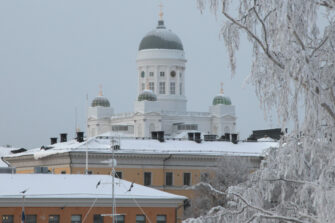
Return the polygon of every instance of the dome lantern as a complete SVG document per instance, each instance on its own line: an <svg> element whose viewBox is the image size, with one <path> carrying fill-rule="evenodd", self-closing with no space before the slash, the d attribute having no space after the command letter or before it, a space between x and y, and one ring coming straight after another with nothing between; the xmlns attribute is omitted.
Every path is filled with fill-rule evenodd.
<svg viewBox="0 0 335 223"><path fill-rule="evenodd" d="M223 104L224 105L231 105L232 103L230 98L224 95L223 84L223 82L221 82L220 94L218 94L218 95L214 97L212 104L215 105Z"/></svg>
<svg viewBox="0 0 335 223"><path fill-rule="evenodd" d="M108 99L107 98L103 96L102 90L102 86L100 84L100 89L99 94L98 96L94 98L91 104L91 107L110 107L110 103Z"/></svg>

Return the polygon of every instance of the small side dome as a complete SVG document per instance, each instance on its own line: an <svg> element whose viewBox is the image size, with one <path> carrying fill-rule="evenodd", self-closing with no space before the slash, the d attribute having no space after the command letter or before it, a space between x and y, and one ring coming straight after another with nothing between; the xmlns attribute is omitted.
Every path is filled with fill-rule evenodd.
<svg viewBox="0 0 335 223"><path fill-rule="evenodd" d="M98 96L92 101L91 106L92 107L99 107L97 106L106 107L110 107L110 103L108 99L106 97L102 96Z"/></svg>
<svg viewBox="0 0 335 223"><path fill-rule="evenodd" d="M147 89L143 91L138 97L138 101L157 101L157 98L155 94L150 90L147 90Z"/></svg>
<svg viewBox="0 0 335 223"><path fill-rule="evenodd" d="M213 100L213 103L211 104L215 105L222 104L227 105L231 105L232 103L231 104L231 100L230 98L225 96L222 94L215 96Z"/></svg>

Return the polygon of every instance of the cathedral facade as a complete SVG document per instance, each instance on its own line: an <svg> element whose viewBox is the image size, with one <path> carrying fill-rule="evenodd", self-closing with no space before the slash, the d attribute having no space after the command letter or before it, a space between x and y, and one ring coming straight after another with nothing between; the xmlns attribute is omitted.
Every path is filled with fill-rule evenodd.
<svg viewBox="0 0 335 223"><path fill-rule="evenodd" d="M227 133L231 134L236 132L235 128L236 124L235 107L231 102L230 98L224 95L222 85L220 94L215 96L208 112L191 112L187 111L187 99L185 93L186 60L182 42L178 36L166 28L162 18L155 29L146 34L140 43L136 60L138 73L138 97L134 104L134 112L116 114L108 99L102 95L102 91L92 102L88 110L88 120L87 131L88 137L92 137L103 134L107 134L129 137L140 137L144 138L151 137L151 133L157 131L163 131L166 137L175 138L183 138L187 136L186 132L200 132L204 134L210 134L219 137Z"/></svg>

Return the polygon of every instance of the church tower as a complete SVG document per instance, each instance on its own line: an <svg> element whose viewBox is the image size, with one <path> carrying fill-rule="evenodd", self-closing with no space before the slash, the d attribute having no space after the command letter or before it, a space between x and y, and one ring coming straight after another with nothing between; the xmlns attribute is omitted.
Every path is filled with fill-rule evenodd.
<svg viewBox="0 0 335 223"><path fill-rule="evenodd" d="M185 66L186 60L184 54L183 45L178 36L166 28L162 17L164 13L160 12L160 19L156 28L145 35L143 39L141 40L136 61L138 72L138 96L146 89L146 81L148 80L149 84L149 88L157 97L157 101L159 101L161 111L169 111L186 112L185 81Z"/></svg>

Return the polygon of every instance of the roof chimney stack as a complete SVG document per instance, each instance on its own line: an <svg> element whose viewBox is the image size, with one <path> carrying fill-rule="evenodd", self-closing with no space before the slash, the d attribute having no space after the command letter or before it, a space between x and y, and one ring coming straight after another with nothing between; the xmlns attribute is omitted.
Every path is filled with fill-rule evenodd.
<svg viewBox="0 0 335 223"><path fill-rule="evenodd" d="M60 136L60 142L67 142L67 133L61 133Z"/></svg>
<svg viewBox="0 0 335 223"><path fill-rule="evenodd" d="M57 143L57 137L54 137L50 138L50 144L52 145Z"/></svg>
<svg viewBox="0 0 335 223"><path fill-rule="evenodd" d="M84 132L77 132L77 138L76 138L78 142L83 142L84 140Z"/></svg>

